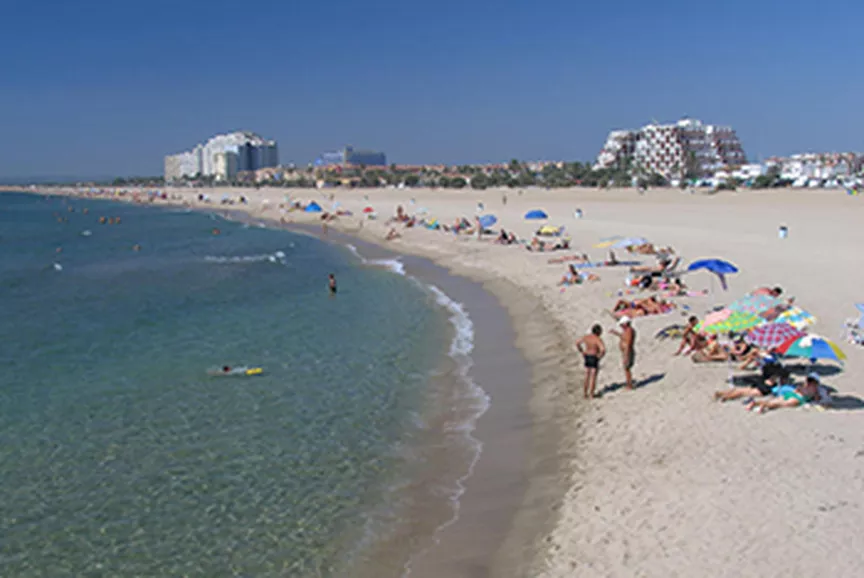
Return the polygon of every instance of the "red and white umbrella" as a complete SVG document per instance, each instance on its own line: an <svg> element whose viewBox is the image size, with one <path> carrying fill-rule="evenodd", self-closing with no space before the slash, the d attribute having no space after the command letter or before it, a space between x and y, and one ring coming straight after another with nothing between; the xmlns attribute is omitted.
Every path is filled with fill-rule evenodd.
<svg viewBox="0 0 864 578"><path fill-rule="evenodd" d="M787 323L772 323L756 327L750 330L744 338L747 342L763 349L772 349L790 340L799 338L805 336L805 332L798 329Z"/></svg>
<svg viewBox="0 0 864 578"><path fill-rule="evenodd" d="M375 211L373 207L369 206L368 206L364 208L362 212L365 213L374 213Z"/></svg>

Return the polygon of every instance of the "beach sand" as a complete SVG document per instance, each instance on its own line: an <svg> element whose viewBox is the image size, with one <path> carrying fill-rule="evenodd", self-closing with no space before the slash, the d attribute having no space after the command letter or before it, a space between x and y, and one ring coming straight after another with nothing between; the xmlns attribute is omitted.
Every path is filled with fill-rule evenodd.
<svg viewBox="0 0 864 578"><path fill-rule="evenodd" d="M263 189L205 190L214 201L205 208L218 210L222 195L245 195L250 203L241 207L256 218L320 224L319 215L278 211L287 196L306 202L313 199L329 209L329 195L355 214L328 225L396 251L425 256L454 272L480 282L500 300L513 317L518 347L533 366L531 407L534 413L534 453L519 511L482 568L466 560L451 567L449 576L858 576L864 561L859 535L864 508L864 383L864 348L841 343L849 358L844 371L824 378L841 396L835 410L793 409L759 415L746 412L740 403L714 404L711 392L726 387L727 365L697 366L688 359L672 356L678 342L654 340L656 330L737 298L757 286L780 285L819 321L811 330L840 342L843 321L855 315L854 303L864 301L860 248L864 201L837 191L774 191L690 195L676 190L651 190L642 195L633 190L400 190L299 190ZM478 202L498 218L498 226L529 239L539 222L522 219L527 210L539 208L550 214L549 224L565 226L575 248L601 262L607 253L591 246L609 235L644 236L661 246L673 245L685 260L718 256L736 263L741 272L729 278L729 292L723 292L711 274L694 272L685 278L692 289L709 289L708 296L676 299L680 308L669 315L635 319L637 359L634 375L640 386L634 391L619 389L623 378L615 337L604 334L610 353L601 366L598 387L605 392L602 400L581 400L581 365L571 343L597 321L609 330L615 322L605 311L615 303L627 268L597 268L602 281L563 289L556 285L567 265L547 262L568 253L536 253L450 233L397 227L402 238L383 241L397 204L411 214L423 208L444 223L478 214ZM195 207L200 189L169 189ZM459 533L459 522L442 534L440 548L456 552L446 535ZM469 479L465 499L484 501ZM380 216L374 222L361 216L363 207L372 206ZM788 226L789 238L778 239L778 226ZM574 218L577 207L585 217Z"/></svg>

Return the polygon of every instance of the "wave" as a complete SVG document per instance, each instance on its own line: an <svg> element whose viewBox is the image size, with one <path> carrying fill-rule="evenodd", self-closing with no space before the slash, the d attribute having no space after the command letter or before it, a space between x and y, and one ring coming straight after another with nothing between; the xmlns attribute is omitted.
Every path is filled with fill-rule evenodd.
<svg viewBox="0 0 864 578"><path fill-rule="evenodd" d="M388 269L392 272L402 276L406 276L406 273L404 265L398 258L388 259L368 259L362 256L354 245L350 244L345 244L345 247L352 253L365 265L380 267Z"/></svg>
<svg viewBox="0 0 864 578"><path fill-rule="evenodd" d="M449 314L448 319L454 330L454 335L449 347L448 356L456 363L456 376L463 384L465 389L460 401L464 402L471 410L470 414L459 421L448 425L446 431L464 433L466 443L471 448L473 455L464 474L457 478L447 496L453 511L451 518L436 528L432 536L433 546L411 554L403 568L403 578L410 575L413 560L438 543L440 533L459 519L460 500L465 491L465 483L471 477L482 453L483 443L472 435L477 421L490 407L491 397L470 377L470 371L473 365L471 354L474 349L475 330L473 322L463 304L454 300L435 285L422 283L415 277L406 275L404 264L397 258L371 260L364 257L353 244L345 244L346 248L351 252L365 265L382 266L397 274L408 277L430 293L438 306L442 308ZM423 418L416 414L412 417L416 425L422 429L426 428Z"/></svg>
<svg viewBox="0 0 864 578"><path fill-rule="evenodd" d="M474 452L466 472L455 480L455 488L448 497L453 509L453 516L437 528L432 536L433 545L423 551L414 553L404 566L403 578L410 576L412 560L438 544L440 533L459 520L460 500L465 491L465 483L472 475L482 453L483 443L473 436L477 421L490 408L491 398L470 376L470 370L473 365L473 360L470 355L474 348L475 331L473 323L463 304L454 300L436 286L429 283L426 287L433 295L437 304L449 313L449 320L455 331L448 354L457 363L457 375L466 387L466 391L462 401L470 401L471 414L459 422L449 424L446 430L464 432L466 441Z"/></svg>
<svg viewBox="0 0 864 578"><path fill-rule="evenodd" d="M223 264L238 263L250 263L263 262L284 263L286 258L286 253L282 251L277 251L271 254L267 254L244 256L205 256L204 259L206 262Z"/></svg>

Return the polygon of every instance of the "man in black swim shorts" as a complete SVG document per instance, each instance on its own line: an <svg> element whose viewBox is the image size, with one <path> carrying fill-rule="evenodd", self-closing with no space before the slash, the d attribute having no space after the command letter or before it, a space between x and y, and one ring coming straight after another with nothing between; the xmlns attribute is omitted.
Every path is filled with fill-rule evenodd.
<svg viewBox="0 0 864 578"><path fill-rule="evenodd" d="M337 292L337 285L335 277L335 275L331 273L328 277L328 282L329 290L331 295L335 295Z"/></svg>
<svg viewBox="0 0 864 578"><path fill-rule="evenodd" d="M602 359L606 352L605 346L600 336L602 335L602 328L599 324L595 324L592 328L590 333L577 340L575 344L576 349L583 355L586 372L585 379L583 385L583 395L585 399L595 397L596 382L599 369L599 361Z"/></svg>

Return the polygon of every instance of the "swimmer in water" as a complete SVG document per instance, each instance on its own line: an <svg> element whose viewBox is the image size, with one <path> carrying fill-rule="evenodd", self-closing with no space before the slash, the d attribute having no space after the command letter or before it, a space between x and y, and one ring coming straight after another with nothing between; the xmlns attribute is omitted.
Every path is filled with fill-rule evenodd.
<svg viewBox="0 0 864 578"><path fill-rule="evenodd" d="M106 218L103 216L99 218L99 223L101 224L105 224L106 222Z"/></svg>
<svg viewBox="0 0 864 578"><path fill-rule="evenodd" d="M331 273L328 277L328 284L329 290L331 295L336 295L337 291L337 281L336 283L335 275Z"/></svg>
<svg viewBox="0 0 864 578"><path fill-rule="evenodd" d="M228 373L231 371L231 367L229 366L223 366L222 370L223 370L224 373Z"/></svg>
<svg viewBox="0 0 864 578"><path fill-rule="evenodd" d="M137 252L141 250L141 246L138 244L136 244L132 246L133 251Z"/></svg>
<svg viewBox="0 0 864 578"><path fill-rule="evenodd" d="M220 229L216 228L215 227L212 231L213 236L214 235L218 235L221 233Z"/></svg>

